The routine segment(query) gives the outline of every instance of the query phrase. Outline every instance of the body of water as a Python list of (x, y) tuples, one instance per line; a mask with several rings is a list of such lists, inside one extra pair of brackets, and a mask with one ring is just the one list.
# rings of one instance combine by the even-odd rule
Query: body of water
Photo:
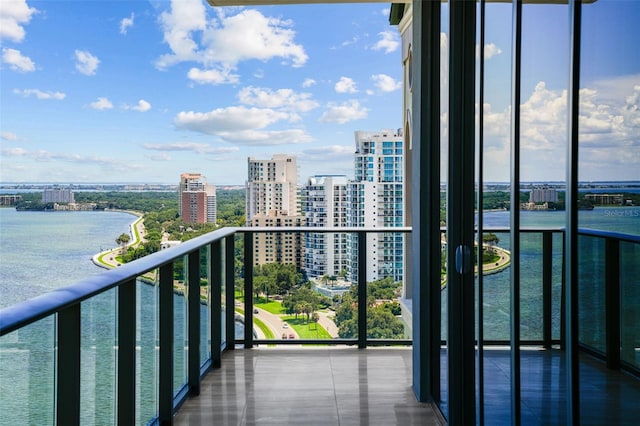
[(136, 220), (136, 216), (122, 212), (103, 211), (97, 212), (41, 212), (17, 211), (12, 208), (0, 208), (0, 309), (47, 292), (76, 282), (88, 276), (105, 271), (91, 263), (91, 257), (103, 250), (117, 246), (116, 239), (121, 233), (130, 233), (130, 224)]

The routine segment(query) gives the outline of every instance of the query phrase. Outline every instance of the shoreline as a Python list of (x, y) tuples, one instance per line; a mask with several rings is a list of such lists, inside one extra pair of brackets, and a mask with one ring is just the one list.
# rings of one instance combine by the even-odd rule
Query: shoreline
[[(145, 230), (143, 220), (143, 213), (131, 210), (108, 209), (103, 211), (126, 213), (138, 217), (129, 226), (129, 230), (132, 240), (124, 247), (134, 247), (146, 240), (144, 240)], [(116, 259), (118, 252), (123, 249), (119, 247), (109, 249), (105, 250), (94, 255), (91, 259), (96, 266), (106, 269), (112, 269), (121, 265)]]

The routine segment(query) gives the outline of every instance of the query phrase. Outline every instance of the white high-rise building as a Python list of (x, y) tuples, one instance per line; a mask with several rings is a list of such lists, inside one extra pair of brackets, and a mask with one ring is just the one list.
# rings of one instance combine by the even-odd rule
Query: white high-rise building
[[(347, 223), (347, 177), (343, 175), (317, 175), (309, 178), (307, 185), (302, 189), (302, 209), (304, 217), (304, 225), (310, 227), (344, 227)], [(346, 233), (317, 233), (309, 232), (305, 236), (304, 266), (307, 274), (310, 278), (326, 276), (339, 276), (347, 267), (347, 246)]]
[[(276, 154), (269, 160), (260, 160), (248, 157), (248, 178), (246, 184), (246, 226), (288, 227), (301, 225), (303, 218), (300, 213), (297, 183), (297, 166), (295, 157), (282, 154)], [(275, 233), (255, 233), (254, 238), (254, 265), (276, 262), (290, 263), (295, 264), (300, 269), (303, 265), (303, 246), (300, 235), (273, 232)]]
[(556, 189), (552, 188), (544, 187), (539, 187), (537, 188), (533, 188), (530, 193), (529, 200), (530, 203), (538, 203), (551, 202), (558, 203), (558, 195)]
[(294, 216), (299, 214), (297, 187), (298, 180), (297, 175), (298, 171), (295, 157), (282, 154), (276, 154), (269, 160), (260, 160), (248, 157), (248, 178), (246, 184), (246, 223), (249, 224), (254, 216), (260, 214), (265, 216), (274, 213)]
[[(347, 193), (347, 226), (362, 227), (401, 227), (405, 224), (404, 191), (404, 143), (402, 133), (391, 130), (383, 130), (379, 132), (365, 132), (359, 131), (355, 133), (356, 149), (354, 163), (354, 173), (355, 179), (348, 184)], [(391, 276), (395, 281), (402, 281), (404, 276), (403, 253), (404, 236), (400, 233), (383, 233), (377, 234), (369, 233), (367, 237), (367, 266), (366, 280), (371, 281)], [(348, 234), (348, 278), (352, 281), (356, 281), (358, 272), (357, 235)]]
[(56, 186), (44, 189), (42, 197), (42, 203), (75, 203), (74, 193), (70, 187), (63, 188), (56, 185)]

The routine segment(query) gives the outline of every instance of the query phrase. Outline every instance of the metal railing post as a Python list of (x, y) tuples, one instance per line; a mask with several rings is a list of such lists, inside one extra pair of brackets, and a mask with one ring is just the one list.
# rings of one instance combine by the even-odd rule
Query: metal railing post
[(244, 316), (245, 320), (244, 325), (244, 341), (245, 348), (253, 348), (253, 292), (253, 239), (253, 232), (244, 232), (244, 284), (245, 288), (244, 295)]
[(160, 425), (172, 425), (173, 401), (174, 333), (174, 321), (173, 262), (166, 264), (159, 267), (159, 364), (158, 379), (159, 383), (158, 388), (158, 420)]
[(232, 351), (235, 347), (235, 312), (234, 308), (235, 300), (235, 244), (235, 235), (232, 235), (225, 238), (225, 276), (224, 280), (225, 286), (225, 309), (226, 343), (225, 348)]
[(60, 310), (57, 315), (57, 379), (56, 404), (57, 410), (56, 417), (58, 425), (80, 425), (80, 376), (81, 308), (80, 302), (67, 308)]
[(211, 336), (211, 360), (213, 368), (219, 368), (221, 364), (222, 326), (222, 296), (221, 287), (224, 281), (224, 270), (222, 262), (222, 245), (220, 240), (213, 242), (210, 247), (209, 284), (209, 305)]
[(367, 232), (363, 231), (357, 231), (358, 249), (358, 313), (358, 348), (366, 348), (367, 344), (367, 287), (366, 283), (367, 271), (367, 253), (366, 248)]
[(135, 393), (136, 371), (135, 367), (136, 359), (136, 352), (135, 348), (136, 338), (136, 280), (130, 280), (118, 287), (118, 350), (117, 373), (117, 424), (123, 425), (128, 424), (135, 424)]
[(542, 231), (542, 285), (543, 307), (543, 347), (546, 349), (550, 349), (552, 345), (552, 266), (552, 259), (553, 249), (552, 247), (553, 235), (552, 231)]
[(188, 375), (189, 393), (192, 395), (199, 395), (200, 391), (200, 326), (201, 322), (200, 313), (200, 250), (198, 249), (188, 254), (188, 278), (187, 304), (188, 306)]
[(606, 335), (606, 360), (607, 368), (616, 370), (620, 368), (620, 363), (621, 355), (620, 351), (621, 337), (621, 327), (620, 314), (621, 310), (620, 293), (620, 241), (606, 237), (605, 242), (605, 313)]

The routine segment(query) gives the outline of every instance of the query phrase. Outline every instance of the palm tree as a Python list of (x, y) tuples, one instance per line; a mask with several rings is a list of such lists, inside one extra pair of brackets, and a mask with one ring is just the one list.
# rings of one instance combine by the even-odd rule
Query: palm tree
[(115, 240), (117, 244), (121, 246), (121, 255), (124, 255), (125, 246), (126, 247), (130, 240), (130, 236), (127, 233), (123, 233)]

